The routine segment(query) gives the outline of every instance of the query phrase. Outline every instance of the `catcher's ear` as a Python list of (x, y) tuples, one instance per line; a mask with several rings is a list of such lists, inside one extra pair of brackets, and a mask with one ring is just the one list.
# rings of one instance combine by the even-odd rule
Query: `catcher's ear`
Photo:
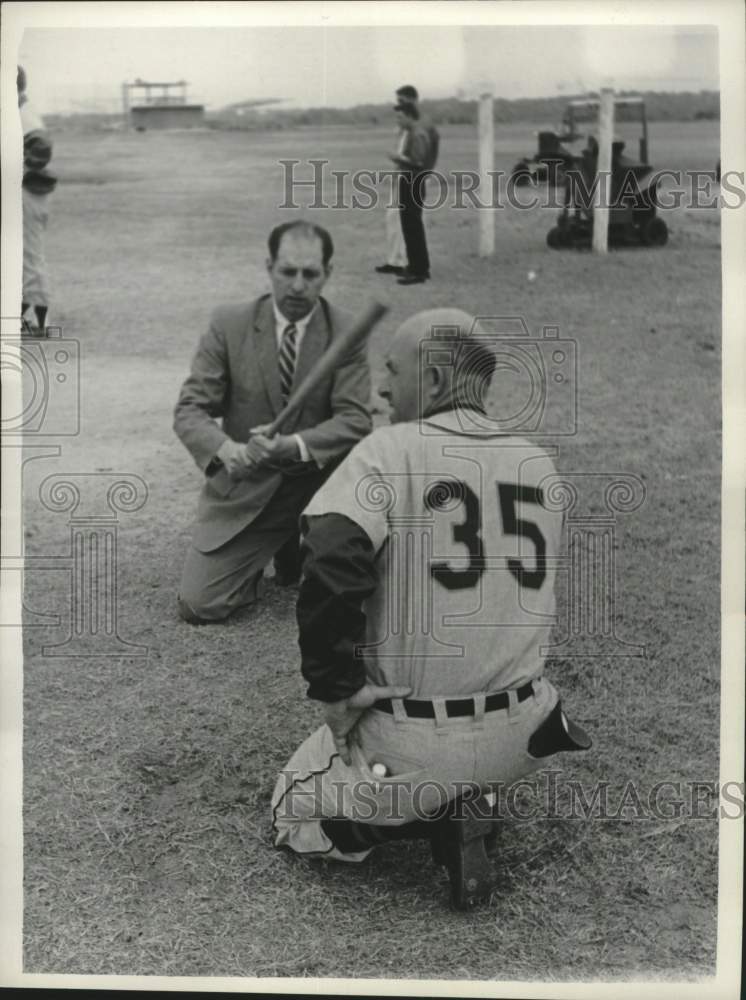
[(437, 365), (428, 365), (424, 367), (423, 376), (423, 388), (426, 396), (432, 398), (436, 397), (442, 390), (445, 380), (445, 376), (442, 368)]

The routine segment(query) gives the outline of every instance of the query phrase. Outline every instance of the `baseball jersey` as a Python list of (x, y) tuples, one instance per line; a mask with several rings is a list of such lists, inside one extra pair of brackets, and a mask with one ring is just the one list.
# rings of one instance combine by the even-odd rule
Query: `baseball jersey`
[[(300, 641), (310, 696), (327, 700), (348, 695), (368, 679), (376, 683), (412, 686), (412, 697), (452, 696), (513, 688), (540, 674), (555, 610), (554, 585), (562, 531), (562, 512), (547, 505), (547, 490), (557, 473), (547, 453), (522, 439), (499, 434), (468, 412), (452, 410), (418, 421), (380, 428), (359, 443), (309, 503), (303, 518), (308, 556), (299, 603)], [(314, 604), (327, 610), (315, 616)]]

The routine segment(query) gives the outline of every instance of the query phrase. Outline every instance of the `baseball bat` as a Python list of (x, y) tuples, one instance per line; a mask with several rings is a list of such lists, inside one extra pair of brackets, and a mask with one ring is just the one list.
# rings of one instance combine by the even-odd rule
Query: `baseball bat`
[(336, 339), (316, 362), (297, 388), (293, 391), (286, 404), (265, 431), (267, 438), (275, 435), (292, 415), (300, 409), (310, 394), (327, 375), (334, 370), (339, 362), (347, 353), (363, 343), (367, 339), (373, 328), (388, 311), (388, 307), (377, 301), (371, 301), (347, 332)]
[[(370, 333), (375, 325), (389, 309), (382, 304), (374, 301), (367, 306), (348, 331), (338, 338), (317, 361), (297, 388), (292, 394), (283, 408), (264, 432), (266, 436), (270, 437), (277, 433), (283, 425), (303, 404), (313, 390), (335, 367), (346, 352), (362, 343)], [(221, 467), (210, 480), (215, 490), (225, 497), (236, 485), (236, 481), (230, 478), (225, 469)], [(258, 475), (261, 480), (273, 471), (268, 469), (253, 470), (249, 478), (253, 480)]]

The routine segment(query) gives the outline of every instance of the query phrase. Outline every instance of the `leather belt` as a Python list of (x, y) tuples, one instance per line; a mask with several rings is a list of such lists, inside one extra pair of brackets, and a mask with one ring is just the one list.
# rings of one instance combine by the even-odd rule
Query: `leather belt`
[[(402, 699), (402, 704), (408, 717), (431, 719), (436, 717), (433, 702), (429, 700)], [(445, 699), (445, 709), (448, 717), (458, 717), (473, 716), (475, 712), (475, 703), (472, 697), (460, 699)], [(490, 712), (507, 708), (510, 703), (508, 692), (500, 692), (487, 695), (485, 699), (485, 712)], [(523, 702), (534, 694), (533, 680), (515, 690), (518, 702)], [(373, 708), (394, 715), (391, 699), (385, 698), (374, 703)]]

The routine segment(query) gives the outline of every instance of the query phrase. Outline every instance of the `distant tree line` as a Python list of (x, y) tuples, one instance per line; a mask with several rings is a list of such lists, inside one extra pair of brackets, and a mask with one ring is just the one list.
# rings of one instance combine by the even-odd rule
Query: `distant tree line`
[[(276, 129), (312, 126), (316, 127), (350, 125), (361, 127), (391, 124), (392, 116), (391, 104), (366, 104), (349, 108), (261, 109), (244, 109), (240, 116), (228, 109), (208, 115), (208, 123), (217, 128), (258, 129)], [(648, 119), (652, 121), (682, 121), (704, 119), (720, 119), (720, 94), (714, 91), (686, 92), (652, 92), (622, 91), (619, 96), (639, 94), (645, 98)], [(570, 99), (599, 96), (592, 93), (556, 97), (508, 99), (496, 97), (494, 101), (494, 119), (496, 123), (542, 123), (550, 125), (559, 123)], [(427, 117), (437, 124), (477, 125), (478, 101), (455, 98), (423, 101), (421, 106)], [(620, 109), (619, 119), (631, 113)]]
[[(206, 114), (206, 122), (209, 127), (230, 130), (277, 130), (304, 127), (344, 126), (371, 127), (391, 124), (393, 117), (391, 104), (365, 104), (347, 108), (325, 108), (287, 109), (272, 107), (253, 107), (249, 101), (247, 105), (238, 104)], [(638, 94), (645, 98), (648, 120), (655, 121), (717, 120), (720, 116), (720, 97), (717, 91), (682, 92), (622, 91), (619, 96)], [(538, 123), (550, 126), (560, 123), (569, 99), (599, 96), (592, 93), (540, 98), (507, 99), (496, 97), (494, 101), (494, 118), (496, 123)], [(477, 125), (477, 101), (454, 98), (422, 101), (423, 112), (437, 125)], [(122, 114), (79, 113), (70, 115), (45, 115), (45, 121), (50, 128), (121, 128)], [(625, 112), (620, 109), (619, 118), (625, 118)]]

